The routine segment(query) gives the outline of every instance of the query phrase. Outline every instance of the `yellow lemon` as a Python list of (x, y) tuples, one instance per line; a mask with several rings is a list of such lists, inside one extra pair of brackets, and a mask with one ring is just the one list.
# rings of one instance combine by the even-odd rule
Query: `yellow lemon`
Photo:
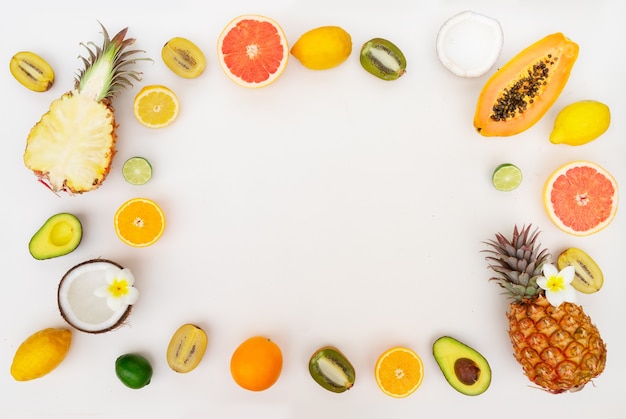
[(311, 30), (303, 34), (292, 47), (291, 54), (301, 62), (301, 64), (310, 69), (317, 70), (323, 70), (333, 68), (344, 62), (350, 55), (352, 51), (352, 42), (350, 34), (340, 27), (334, 26), (323, 26)]
[(550, 141), (555, 144), (565, 144), (573, 146), (583, 145), (594, 140), (604, 133), (608, 128), (610, 124), (610, 111), (608, 106), (600, 102), (592, 100), (583, 100), (571, 104), (565, 107), (560, 111), (555, 120), (554, 127), (550, 135)]
[(18, 348), (15, 354), (11, 367), (11, 374), (16, 381), (27, 381), (39, 378), (49, 373), (53, 370), (63, 361), (69, 350), (72, 337), (72, 332), (66, 329), (46, 328), (35, 333), (28, 337)]

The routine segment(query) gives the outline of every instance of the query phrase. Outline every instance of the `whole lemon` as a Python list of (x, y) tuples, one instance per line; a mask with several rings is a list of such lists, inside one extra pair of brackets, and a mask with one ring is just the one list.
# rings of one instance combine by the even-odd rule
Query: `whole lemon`
[(608, 106), (598, 101), (592, 100), (582, 100), (566, 106), (559, 112), (555, 120), (554, 127), (550, 135), (550, 141), (555, 144), (565, 144), (573, 146), (583, 145), (594, 140), (604, 133), (608, 128), (610, 124), (610, 111)]
[(333, 68), (344, 62), (350, 55), (352, 51), (352, 42), (350, 34), (340, 27), (334, 26), (323, 26), (311, 30), (305, 33), (296, 41), (291, 50), (291, 54), (301, 62), (305, 67), (315, 70), (323, 70)]
[(64, 359), (69, 350), (72, 337), (72, 331), (65, 329), (47, 328), (39, 331), (28, 337), (18, 348), (15, 354), (11, 367), (11, 374), (16, 381), (27, 381), (39, 378), (49, 373), (57, 367)]

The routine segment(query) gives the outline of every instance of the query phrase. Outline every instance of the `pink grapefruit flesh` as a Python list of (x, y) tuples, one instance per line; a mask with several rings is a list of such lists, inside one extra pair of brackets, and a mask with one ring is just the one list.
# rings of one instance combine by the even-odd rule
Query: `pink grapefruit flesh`
[(595, 163), (587, 161), (575, 161), (562, 166), (552, 173), (545, 183), (543, 200), (548, 216), (556, 226), (568, 233), (579, 236), (586, 236), (597, 232), (609, 225), (616, 215), (618, 200), (618, 187), (615, 179), (609, 172)]
[(287, 64), (289, 50), (286, 37), (280, 26), (272, 19), (257, 15), (244, 15), (236, 18), (229, 23), (220, 34), (217, 47), (219, 61), (224, 71), (229, 78), (238, 84), (247, 87), (261, 87), (271, 84), (282, 74)]

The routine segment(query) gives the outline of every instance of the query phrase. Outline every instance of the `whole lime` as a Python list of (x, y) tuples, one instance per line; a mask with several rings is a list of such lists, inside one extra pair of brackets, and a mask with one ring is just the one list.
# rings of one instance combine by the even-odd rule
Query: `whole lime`
[(152, 377), (153, 371), (151, 364), (145, 357), (139, 354), (128, 354), (122, 355), (116, 359), (115, 366), (115, 371), (117, 376), (123, 384), (132, 389), (139, 389), (149, 384)]

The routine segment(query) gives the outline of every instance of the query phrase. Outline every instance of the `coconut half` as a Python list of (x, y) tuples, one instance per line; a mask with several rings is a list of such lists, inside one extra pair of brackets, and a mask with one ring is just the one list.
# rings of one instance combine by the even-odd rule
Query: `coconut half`
[(478, 77), (484, 75), (493, 67), (500, 55), (504, 40), (504, 35), (500, 24), (496, 19), (468, 10), (455, 15), (446, 20), (438, 32), (436, 43), (436, 49), (439, 60), (446, 68), (457, 76), (466, 77)]
[(104, 259), (93, 259), (81, 263), (73, 267), (64, 275), (59, 284), (57, 296), (58, 305), (61, 315), (68, 324), (80, 331), (91, 333), (102, 333), (116, 329), (124, 322), (130, 313), (132, 305), (125, 304), (116, 310), (112, 310), (107, 304), (107, 299), (95, 295), (95, 290), (108, 285), (107, 274), (113, 270), (117, 271), (123, 268), (120, 265), (112, 261)]

